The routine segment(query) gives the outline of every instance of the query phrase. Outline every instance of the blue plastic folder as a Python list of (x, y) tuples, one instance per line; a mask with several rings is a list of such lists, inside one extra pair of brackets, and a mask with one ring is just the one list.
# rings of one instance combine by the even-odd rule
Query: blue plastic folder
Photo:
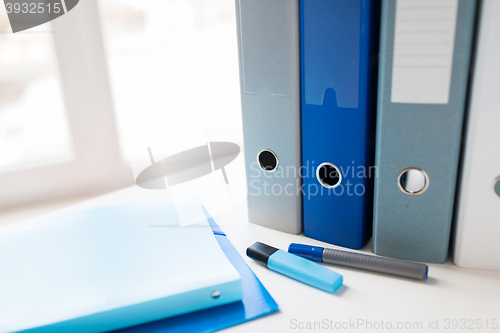
[[(175, 217), (176, 212), (169, 203), (162, 199), (140, 203), (91, 209), (33, 219), (29, 222), (0, 229), (0, 265), (4, 271), (0, 278), (0, 332), (101, 332), (136, 326), (132, 329), (149, 332), (178, 330), (184, 332), (210, 332), (240, 323), (277, 310), (277, 305), (207, 213), (207, 220), (181, 228)], [(219, 291), (219, 295), (214, 298), (213, 291)]]
[(125, 333), (146, 332), (156, 333), (163, 332), (213, 332), (249, 321), (278, 311), (278, 305), (239, 254), (231, 243), (212, 218), (205, 212), (209, 222), (217, 241), (231, 263), (237, 270), (240, 273), (243, 292), (242, 301), (165, 319), (116, 331)]
[(378, 44), (380, 0), (300, 0), (300, 7), (302, 135), (303, 197), (303, 227), (305, 236), (329, 243), (355, 249), (363, 247), (370, 237), (372, 228), (373, 186), (374, 172), (376, 101), (376, 72)]

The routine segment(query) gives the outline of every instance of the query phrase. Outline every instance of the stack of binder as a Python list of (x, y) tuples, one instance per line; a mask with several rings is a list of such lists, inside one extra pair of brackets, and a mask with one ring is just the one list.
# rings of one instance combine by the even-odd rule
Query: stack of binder
[[(238, 0), (243, 120), (249, 192), (253, 191), (252, 163), (257, 160), (264, 172), (273, 172), (276, 167), (302, 167), (299, 174), (287, 175), (286, 182), (295, 182), (303, 195), (301, 221), (299, 203), (285, 194), (271, 197), (249, 195), (249, 221), (296, 234), (302, 224), (305, 236), (344, 247), (361, 248), (370, 237), (373, 225), (373, 251), (379, 255), (408, 260), (442, 263), (447, 260), (453, 218), (456, 211), (455, 262), (460, 266), (500, 269), (500, 261), (484, 259), (488, 247), (500, 255), (500, 249), (494, 240), (500, 233), (498, 219), (500, 204), (500, 163), (493, 149), (498, 113), (499, 68), (497, 38), (499, 25), (495, 20), (500, 8), (494, 0), (485, 0), (478, 11), (477, 0), (391, 0), (375, 1), (305, 0), (285, 2)], [(476, 42), (477, 61), (472, 78), (470, 114), (466, 123), (470, 70)], [(297, 119), (298, 67), (300, 71), (300, 124)], [(465, 145), (462, 172), (459, 176), (462, 141)], [(289, 103), (276, 104), (279, 96), (290, 99)], [(259, 158), (262, 151), (267, 153), (268, 163)], [(270, 19), (268, 14), (272, 8), (278, 19)], [(279, 159), (282, 152), (296, 159)], [(272, 185), (279, 181), (268, 176)], [(296, 161), (300, 150), (302, 163)], [(261, 131), (265, 122), (267, 131)]]

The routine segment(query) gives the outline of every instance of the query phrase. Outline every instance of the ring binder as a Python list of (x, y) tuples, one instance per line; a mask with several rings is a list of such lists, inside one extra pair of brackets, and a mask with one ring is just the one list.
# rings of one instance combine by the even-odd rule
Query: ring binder
[(236, 0), (242, 113), (245, 161), (248, 192), (248, 216), (250, 222), (293, 234), (302, 233), (301, 180), (299, 175), (300, 165), (300, 133), (299, 22), (299, 0)]
[[(469, 69), (471, 46), (474, 30), (476, 2), (465, 0), (442, 0), (438, 2), (425, 2), (417, 0), (383, 0), (382, 5), (382, 16), (379, 79), (376, 157), (377, 176), (375, 182), (373, 249), (376, 254), (400, 259), (436, 263), (444, 263), (447, 259), (453, 208)], [(404, 191), (398, 179), (408, 168), (423, 171), (426, 185), (420, 192)]]
[(301, 40), (302, 166), (310, 171), (303, 177), (303, 212), (305, 236), (333, 244), (356, 249), (362, 248), (371, 236), (373, 200), (373, 179), (371, 174), (374, 163), (374, 145), (371, 139), (375, 130), (376, 105), (376, 57), (378, 50), (379, 16), (380, 2), (376, 0), (301, 0)]

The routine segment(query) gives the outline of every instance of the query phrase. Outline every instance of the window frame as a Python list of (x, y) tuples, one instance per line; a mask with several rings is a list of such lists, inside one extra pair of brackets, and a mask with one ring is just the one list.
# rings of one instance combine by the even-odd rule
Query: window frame
[(108, 71), (97, 1), (93, 0), (79, 1), (75, 8), (51, 22), (53, 31), (53, 37), (69, 130), (73, 144), (75, 158), (72, 162), (17, 170), (0, 173), (0, 207), (4, 207), (44, 200), (53, 200), (73, 195), (109, 191), (131, 185), (135, 182), (130, 167), (124, 162), (121, 154)]

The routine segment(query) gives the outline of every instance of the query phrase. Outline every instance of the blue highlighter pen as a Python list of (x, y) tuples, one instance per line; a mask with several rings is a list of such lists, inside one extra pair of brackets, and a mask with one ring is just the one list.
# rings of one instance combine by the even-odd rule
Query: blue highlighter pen
[(259, 242), (257, 242), (248, 247), (246, 252), (247, 256), (265, 265), (270, 269), (299, 281), (328, 292), (333, 293), (343, 284), (343, 276), (314, 262), (284, 251)]

